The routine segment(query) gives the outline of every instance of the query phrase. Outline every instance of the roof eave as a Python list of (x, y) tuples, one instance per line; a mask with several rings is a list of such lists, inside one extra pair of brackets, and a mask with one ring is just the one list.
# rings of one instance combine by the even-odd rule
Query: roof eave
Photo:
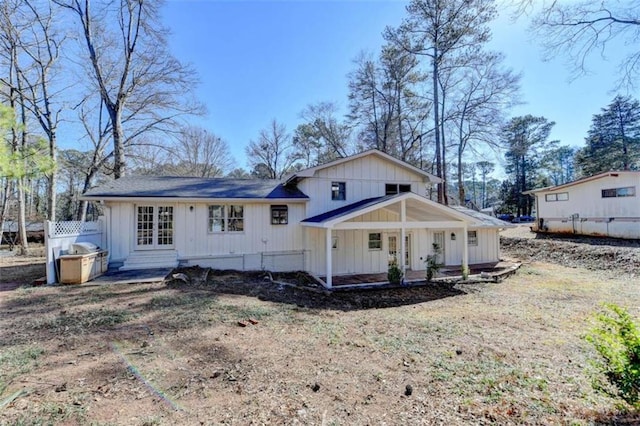
[(78, 199), (86, 201), (98, 201), (138, 202), (142, 201), (151, 202), (155, 201), (170, 202), (211, 202), (215, 201), (220, 202), (234, 202), (257, 203), (305, 203), (309, 202), (309, 198), (233, 198), (226, 197), (224, 198), (206, 197), (169, 197), (147, 196), (111, 196), (89, 195), (81, 195)]

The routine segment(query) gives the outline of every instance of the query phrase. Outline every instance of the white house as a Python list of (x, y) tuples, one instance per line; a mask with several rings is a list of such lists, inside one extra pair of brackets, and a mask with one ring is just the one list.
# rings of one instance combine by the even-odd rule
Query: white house
[(334, 275), (387, 272), (390, 259), (397, 257), (402, 269), (424, 270), (426, 256), (432, 254), (434, 242), (441, 247), (443, 264), (464, 266), (498, 261), (500, 256), (498, 231), (506, 223), (461, 207), (447, 207), (426, 198), (428, 188), (441, 179), (377, 150), (369, 151), (297, 172), (283, 181), (191, 178), (177, 177), (125, 177), (88, 191), (83, 198), (101, 203), (105, 208), (105, 224), (111, 265), (127, 269), (185, 265), (197, 265), (222, 269), (288, 271), (303, 270), (323, 278), (329, 288)]
[(559, 233), (567, 233), (604, 236), (635, 239), (640, 238), (640, 198), (636, 195), (640, 184), (640, 171), (618, 171), (602, 173), (562, 185), (532, 190), (524, 193), (535, 196), (538, 219), (536, 225), (538, 230)]

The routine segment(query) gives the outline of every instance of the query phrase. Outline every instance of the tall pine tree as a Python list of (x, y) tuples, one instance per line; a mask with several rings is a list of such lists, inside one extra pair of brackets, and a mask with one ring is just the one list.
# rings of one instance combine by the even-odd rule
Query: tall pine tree
[(586, 139), (586, 146), (579, 151), (576, 158), (577, 164), (583, 176), (588, 176), (607, 171), (616, 170), (635, 170), (640, 169), (640, 103), (635, 99), (618, 95), (607, 107), (602, 109), (600, 113), (593, 116), (590, 130)]

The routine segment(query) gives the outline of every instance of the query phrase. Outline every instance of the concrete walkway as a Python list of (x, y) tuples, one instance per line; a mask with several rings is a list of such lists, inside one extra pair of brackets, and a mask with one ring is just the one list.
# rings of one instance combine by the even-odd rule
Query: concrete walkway
[(164, 281), (172, 269), (170, 268), (164, 268), (160, 269), (130, 270), (125, 271), (113, 270), (109, 270), (104, 274), (85, 284), (107, 285), (105, 284), (122, 284), (143, 283), (160, 282)]

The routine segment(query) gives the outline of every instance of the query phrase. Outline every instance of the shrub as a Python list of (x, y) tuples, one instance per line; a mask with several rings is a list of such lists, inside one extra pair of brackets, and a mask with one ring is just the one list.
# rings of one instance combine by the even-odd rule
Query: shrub
[(389, 262), (388, 273), (387, 278), (390, 283), (398, 285), (402, 281), (403, 275), (402, 271), (398, 265), (397, 258), (395, 257)]
[(433, 243), (433, 252), (431, 255), (427, 255), (425, 260), (426, 268), (426, 280), (431, 281), (443, 265), (443, 264), (439, 263), (439, 259), (441, 255), (442, 251), (438, 243)]
[(585, 338), (592, 344), (600, 355), (600, 359), (592, 362), (596, 369), (601, 374), (594, 378), (593, 385), (595, 389), (614, 397), (619, 397), (635, 408), (640, 408), (640, 327), (633, 320), (627, 310), (614, 304), (605, 304), (603, 311), (596, 315), (598, 323)]

